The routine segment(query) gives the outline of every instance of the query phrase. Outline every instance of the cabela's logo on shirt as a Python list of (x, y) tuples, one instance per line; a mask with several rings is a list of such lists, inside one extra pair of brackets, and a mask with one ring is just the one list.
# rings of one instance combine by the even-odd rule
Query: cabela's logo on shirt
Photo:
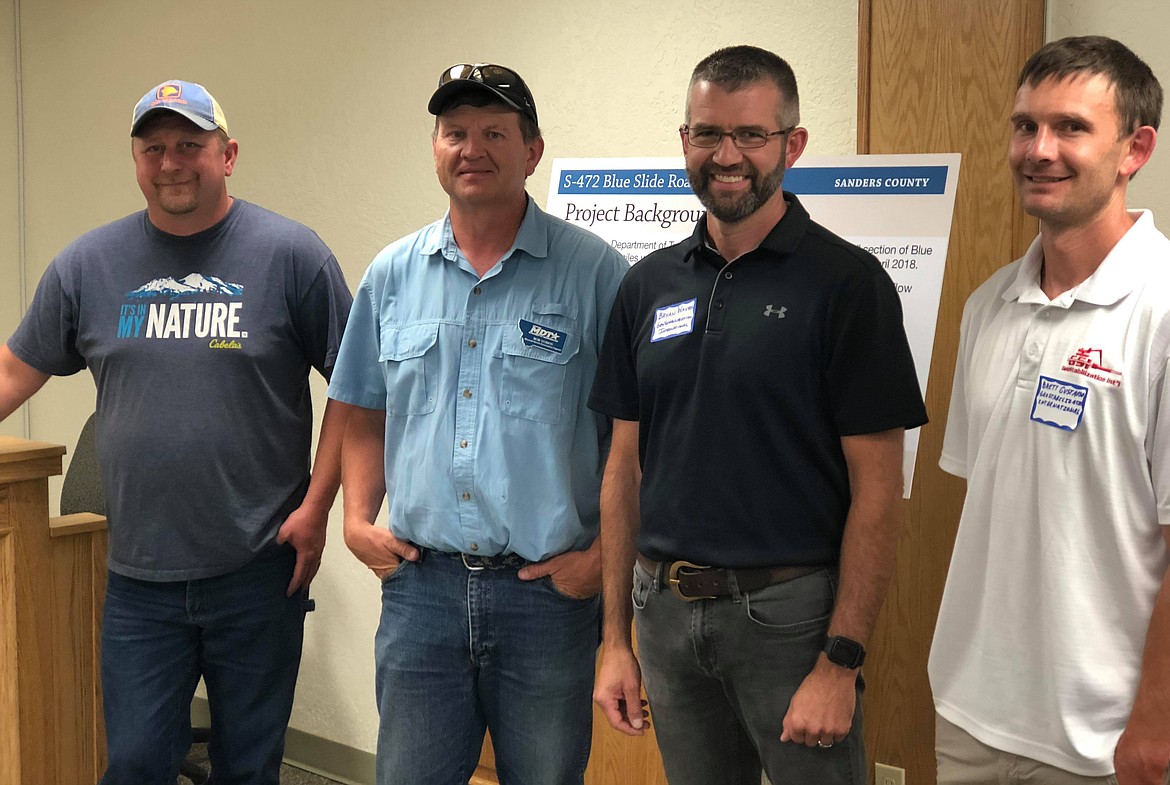
[(1079, 348), (1067, 361), (1061, 370), (1085, 376), (1091, 379), (1105, 383), (1115, 387), (1120, 387), (1122, 373), (1107, 367), (1103, 364), (1102, 350), (1094, 348)]
[[(244, 286), (193, 271), (182, 278), (167, 277), (155, 279), (127, 293), (126, 297), (133, 302), (121, 305), (118, 320), (118, 338), (174, 339), (209, 339), (208, 347), (214, 349), (241, 349), (240, 339), (248, 338), (248, 332), (239, 329), (243, 301), (230, 301), (243, 296)], [(192, 297), (209, 295), (230, 300), (203, 300), (191, 302)], [(163, 302), (140, 302), (143, 300), (159, 300)]]

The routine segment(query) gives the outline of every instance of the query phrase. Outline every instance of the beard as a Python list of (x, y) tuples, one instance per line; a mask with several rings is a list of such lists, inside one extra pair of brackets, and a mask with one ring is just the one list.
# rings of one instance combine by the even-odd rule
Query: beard
[[(760, 209), (781, 187), (785, 171), (785, 162), (783, 156), (777, 166), (763, 176), (756, 167), (745, 159), (738, 166), (731, 168), (718, 167), (710, 158), (697, 168), (688, 166), (686, 170), (689, 183), (701, 203), (713, 217), (724, 223), (736, 223), (747, 218)], [(734, 196), (719, 196), (709, 191), (710, 182), (716, 174), (748, 176), (751, 186), (747, 192)]]
[(198, 208), (200, 203), (199, 198), (198, 179), (179, 188), (171, 187), (161, 187), (171, 185), (163, 182), (155, 183), (159, 207), (165, 212), (172, 215), (185, 215), (193, 212)]

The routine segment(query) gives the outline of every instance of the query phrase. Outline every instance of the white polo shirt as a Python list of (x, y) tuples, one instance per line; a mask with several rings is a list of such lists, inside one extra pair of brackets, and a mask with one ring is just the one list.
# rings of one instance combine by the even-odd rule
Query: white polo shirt
[(1159, 524), (1170, 524), (1170, 392), (1165, 380), (1170, 348), (1170, 241), (1155, 228), (1150, 212), (1131, 213), (1138, 220), (1086, 282), (1050, 301), (1038, 286), (1042, 251), (1038, 237), (1023, 258), (1001, 269), (972, 294), (965, 307), (950, 409), (940, 467), (968, 480), (968, 489), (929, 660), (929, 675), (938, 713), (987, 745), (1089, 777), (1111, 774), (1114, 749), (1131, 711), (1139, 677), (1142, 650), (1155, 596), (1170, 561)]

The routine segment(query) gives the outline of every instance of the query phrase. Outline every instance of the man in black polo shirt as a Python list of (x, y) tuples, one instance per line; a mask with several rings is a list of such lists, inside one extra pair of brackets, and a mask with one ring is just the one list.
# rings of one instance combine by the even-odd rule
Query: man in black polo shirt
[[(864, 649), (892, 576), (901, 511), (903, 434), (926, 422), (895, 287), (875, 258), (813, 222), (795, 196), (780, 189), (784, 172), (803, 152), (809, 134), (800, 126), (796, 79), (785, 60), (755, 47), (738, 46), (714, 52), (693, 71), (681, 139), (690, 183), (708, 211), (688, 240), (644, 258), (624, 279), (608, 326), (589, 406), (616, 419), (602, 493), (602, 548), (605, 604), (603, 658), (594, 697), (616, 729), (638, 736), (646, 726), (638, 694), (643, 672), (666, 770), (671, 785), (758, 784), (762, 767), (773, 784), (867, 783), (858, 698)], [(631, 604), (636, 610), (640, 668), (630, 643)]]

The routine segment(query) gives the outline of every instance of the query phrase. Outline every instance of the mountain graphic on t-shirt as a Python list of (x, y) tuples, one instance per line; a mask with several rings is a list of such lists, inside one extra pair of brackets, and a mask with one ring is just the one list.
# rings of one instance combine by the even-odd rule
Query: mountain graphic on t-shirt
[(245, 288), (240, 284), (228, 282), (213, 276), (206, 276), (200, 273), (191, 273), (180, 279), (169, 277), (155, 279), (137, 289), (127, 293), (127, 297), (136, 298), (170, 297), (174, 298), (203, 293), (214, 293), (235, 296), (241, 296)]

